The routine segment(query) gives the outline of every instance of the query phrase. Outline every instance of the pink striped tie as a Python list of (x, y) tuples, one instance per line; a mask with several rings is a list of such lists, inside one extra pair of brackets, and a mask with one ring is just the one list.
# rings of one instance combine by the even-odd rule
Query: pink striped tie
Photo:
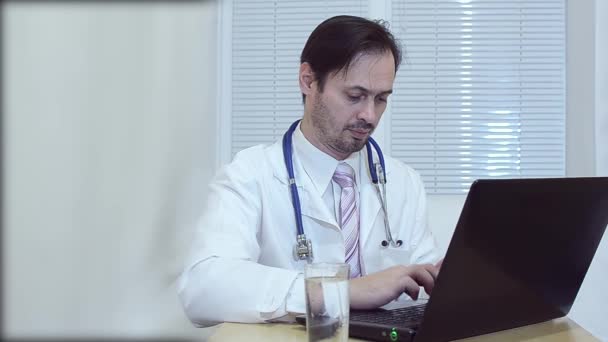
[(361, 276), (361, 271), (359, 255), (359, 213), (356, 201), (354, 171), (351, 166), (345, 163), (340, 163), (337, 168), (332, 179), (342, 187), (340, 202), (340, 223), (345, 243), (345, 251), (346, 261), (350, 266), (350, 278), (355, 278)]

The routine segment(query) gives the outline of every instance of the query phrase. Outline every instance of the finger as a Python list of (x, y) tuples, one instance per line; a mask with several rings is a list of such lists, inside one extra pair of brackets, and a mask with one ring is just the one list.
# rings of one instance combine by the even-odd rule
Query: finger
[(416, 281), (410, 277), (407, 276), (402, 278), (402, 285), (401, 283), (403, 290), (401, 291), (409, 295), (413, 300), (417, 300), (419, 295), (420, 287)]
[(413, 277), (414, 277), (416, 281), (423, 282), (428, 282), (428, 276), (432, 277), (433, 282), (438, 273), (434, 265), (430, 264), (420, 264), (418, 265), (414, 265), (408, 269), (408, 274)]
[(435, 265), (435, 266), (437, 269), (438, 271), (441, 268), (444, 258), (440, 259)]
[(434, 286), (435, 281), (435, 277), (433, 273), (433, 265), (424, 265), (413, 270), (411, 276), (416, 283), (420, 286), (424, 287), (426, 292), (429, 294), (431, 293)]
[(425, 270), (430, 273), (434, 281), (436, 280), (439, 272), (439, 268), (435, 265), (434, 265), (428, 264), (430, 265), (423, 265)]
[(432, 281), (422, 284), (427, 294), (431, 294), (433, 290), (437, 275), (436, 270), (435, 273), (433, 273), (428, 269), (425, 270), (428, 272), (432, 279)]

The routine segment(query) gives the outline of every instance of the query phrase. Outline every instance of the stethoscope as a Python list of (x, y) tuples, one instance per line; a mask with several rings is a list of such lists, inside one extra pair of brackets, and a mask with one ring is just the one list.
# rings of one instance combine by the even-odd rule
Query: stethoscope
[[(307, 239), (303, 228), (301, 208), (293, 167), (292, 150), (292, 137), (294, 132), (300, 121), (296, 120), (290, 127), (284, 135), (282, 143), (284, 160), (288, 174), (289, 182), (297, 229), (297, 241), (294, 247), (294, 256), (295, 260), (307, 260), (310, 264), (313, 260), (313, 252), (311, 240)], [(375, 186), (384, 216), (384, 220), (386, 239), (381, 242), (381, 247), (400, 247), (402, 244), (402, 240), (394, 240), (391, 233), (386, 206), (386, 180), (385, 167), (383, 155), (379, 146), (372, 137), (369, 137), (366, 147), (368, 160), (368, 164), (372, 182)], [(378, 155), (379, 163), (374, 163), (372, 153), (372, 145)]]

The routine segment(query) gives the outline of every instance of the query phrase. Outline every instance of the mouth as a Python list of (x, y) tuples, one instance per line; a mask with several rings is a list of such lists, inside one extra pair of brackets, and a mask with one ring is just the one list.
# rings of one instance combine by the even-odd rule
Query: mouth
[(355, 139), (361, 140), (367, 138), (369, 135), (371, 131), (372, 130), (364, 129), (349, 129), (349, 130)]

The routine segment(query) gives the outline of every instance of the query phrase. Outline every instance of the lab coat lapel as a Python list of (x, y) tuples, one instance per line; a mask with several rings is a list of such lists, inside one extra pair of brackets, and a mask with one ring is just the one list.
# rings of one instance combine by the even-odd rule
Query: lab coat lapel
[(322, 221), (330, 225), (339, 230), (339, 226), (336, 221), (335, 214), (331, 214), (329, 209), (323, 199), (321, 194), (316, 190), (315, 186), (310, 178), (297, 160), (294, 160), (294, 168), (296, 180), (301, 199), (302, 214), (316, 220)]
[[(294, 173), (302, 210), (302, 215), (327, 224), (338, 230), (340, 229), (335, 218), (335, 214), (331, 214), (321, 196), (317, 191), (312, 181), (296, 158), (294, 158)], [(279, 157), (274, 158), (275, 161), (282, 161), (274, 166), (274, 176), (282, 183), (288, 186), (288, 175), (283, 160), (282, 147), (279, 146), (280, 159)]]
[[(339, 231), (339, 227), (335, 218), (335, 214), (331, 214), (326, 204), (314, 188), (314, 184), (307, 184), (303, 186), (298, 186), (298, 190), (302, 199), (302, 214), (316, 220), (322, 221), (330, 225)], [(309, 183), (309, 181), (305, 181), (305, 183)]]

